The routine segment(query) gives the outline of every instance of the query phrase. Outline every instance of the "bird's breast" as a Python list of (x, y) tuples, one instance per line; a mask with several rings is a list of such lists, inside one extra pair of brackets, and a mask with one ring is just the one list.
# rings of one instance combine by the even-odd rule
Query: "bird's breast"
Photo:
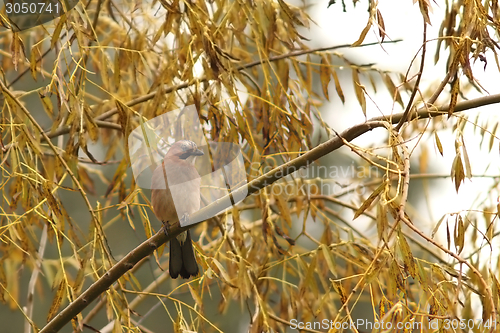
[(194, 166), (184, 161), (179, 160), (176, 164), (173, 160), (170, 164), (166, 159), (165, 162), (158, 166), (153, 173), (152, 182), (152, 187), (151, 202), (156, 217), (163, 222), (167, 222), (174, 221), (186, 214), (189, 216), (200, 209), (200, 188), (201, 180), (199, 175)]

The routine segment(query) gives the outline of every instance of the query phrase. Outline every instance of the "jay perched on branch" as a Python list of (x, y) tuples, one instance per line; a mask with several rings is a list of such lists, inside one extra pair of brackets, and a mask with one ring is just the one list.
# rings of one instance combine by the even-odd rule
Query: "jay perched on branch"
[[(153, 171), (151, 202), (155, 216), (164, 224), (166, 231), (173, 222), (179, 220), (182, 224), (189, 221), (189, 216), (200, 209), (200, 176), (192, 162), (187, 160), (189, 157), (204, 155), (194, 142), (187, 140), (182, 140), (174, 143), (167, 153), (162, 163)], [(194, 253), (189, 230), (170, 240), (169, 274), (174, 279), (180, 276), (185, 279), (198, 274), (198, 267)]]

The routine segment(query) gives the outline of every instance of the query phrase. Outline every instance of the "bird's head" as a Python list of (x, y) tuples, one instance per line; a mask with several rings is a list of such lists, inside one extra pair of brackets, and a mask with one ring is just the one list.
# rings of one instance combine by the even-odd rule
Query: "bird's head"
[(200, 150), (195, 143), (189, 140), (181, 140), (176, 142), (171, 146), (166, 155), (166, 158), (176, 157), (184, 160), (191, 156), (200, 156), (205, 154)]

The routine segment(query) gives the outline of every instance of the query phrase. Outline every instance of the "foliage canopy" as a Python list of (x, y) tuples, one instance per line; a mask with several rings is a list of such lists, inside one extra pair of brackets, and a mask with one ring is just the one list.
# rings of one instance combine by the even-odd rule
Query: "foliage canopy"
[[(430, 230), (423, 229), (410, 200), (412, 177), (428, 184), (438, 176), (424, 173), (429, 169), (429, 153), (424, 146), (431, 141), (438, 153), (444, 154), (440, 131), (447, 129), (454, 134), (455, 152), (450, 174), (457, 193), (466, 178), (473, 179), (472, 166), (465, 143), (465, 127), (475, 129), (493, 150), (499, 123), (481, 124), (479, 117), (469, 120), (466, 110), (500, 102), (500, 95), (489, 95), (473, 73), (476, 60), (498, 72), (497, 44), (500, 12), (496, 1), (447, 1), (437, 36), (426, 35), (433, 4), (426, 0), (415, 1), (422, 17), (423, 37), (416, 76), (379, 69), (374, 65), (358, 64), (342, 55), (348, 45), (311, 49), (307, 29), (312, 23), (304, 5), (296, 6), (284, 1), (164, 0), (149, 2), (81, 1), (75, 9), (46, 25), (21, 32), (0, 31), (1, 152), (0, 307), (14, 312), (27, 331), (56, 332), (70, 322), (75, 332), (90, 326), (102, 332), (148, 332), (172, 325), (176, 331), (221, 331), (238, 324), (226, 315), (240, 313), (253, 332), (282, 331), (296, 323), (329, 322), (329, 328), (361, 318), (378, 322), (418, 325), (423, 332), (435, 331), (434, 323), (447, 332), (446, 320), (482, 318), (482, 327), (494, 331), (500, 292), (498, 252), (492, 252), (498, 232), (498, 180), (492, 182), (487, 199), (432, 221)], [(163, 245), (168, 237), (161, 233), (149, 205), (149, 192), (137, 186), (130, 175), (127, 139), (131, 131), (153, 117), (194, 104), (210, 141), (240, 143), (252, 192), (243, 203), (195, 227), (197, 256), (203, 272), (198, 278), (181, 283), (168, 280)], [(355, 99), (364, 115), (383, 85), (395, 109), (340, 132), (323, 119), (319, 108), (329, 101)], [(333, 170), (327, 154), (344, 146), (348, 147), (357, 168), (338, 183), (322, 174), (311, 176), (299, 168)], [(368, 47), (364, 40), (370, 31), (378, 32), (381, 47), (390, 42), (382, 14), (375, 1), (367, 1), (368, 19), (353, 47)], [(438, 85), (423, 86), (421, 78), (435, 65), (425, 57), (430, 42), (436, 43), (434, 63), (446, 57), (446, 72)], [(362, 147), (351, 142), (359, 136), (374, 135), (376, 127), (386, 135), (385, 144)], [(373, 234), (359, 228), (361, 222), (373, 227)], [(421, 174), (410, 173), (410, 164), (418, 165)], [(438, 189), (424, 193), (430, 203)], [(485, 96), (473, 99), (467, 97), (474, 90)], [(0, 12), (0, 23), (9, 26), (4, 14)], [(326, 327), (304, 327), (311, 333)], [(367, 307), (372, 315), (359, 314)], [(328, 10), (341, 10), (335, 4)], [(154, 314), (148, 310), (162, 307)]]

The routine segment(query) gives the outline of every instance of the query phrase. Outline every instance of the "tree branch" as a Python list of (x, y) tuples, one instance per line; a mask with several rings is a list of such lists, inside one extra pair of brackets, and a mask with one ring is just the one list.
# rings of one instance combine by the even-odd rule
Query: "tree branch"
[[(134, 249), (95, 282), (91, 286), (50, 321), (39, 333), (56, 333), (61, 329), (100, 295), (106, 291), (112, 284), (137, 264), (140, 260), (154, 252), (157, 248), (182, 232), (194, 227), (196, 224), (185, 227), (179, 227), (178, 221), (176, 226), (171, 227), (168, 236), (161, 230)], [(237, 197), (248, 196), (292, 173), (307, 166), (319, 158), (338, 149), (344, 145), (344, 140), (350, 141), (373, 129), (386, 126), (388, 122), (397, 123), (405, 113), (400, 113), (386, 117), (375, 117), (364, 123), (356, 125), (344, 131), (340, 135), (336, 136), (298, 157), (272, 170), (234, 191), (231, 195)], [(204, 221), (221, 211), (229, 207), (229, 194), (200, 210), (191, 216), (192, 220)], [(454, 113), (486, 105), (500, 102), (500, 94), (497, 94), (459, 103), (455, 106)], [(430, 118), (447, 114), (448, 105), (436, 108), (422, 108), (411, 114), (407, 121), (419, 118)]]

